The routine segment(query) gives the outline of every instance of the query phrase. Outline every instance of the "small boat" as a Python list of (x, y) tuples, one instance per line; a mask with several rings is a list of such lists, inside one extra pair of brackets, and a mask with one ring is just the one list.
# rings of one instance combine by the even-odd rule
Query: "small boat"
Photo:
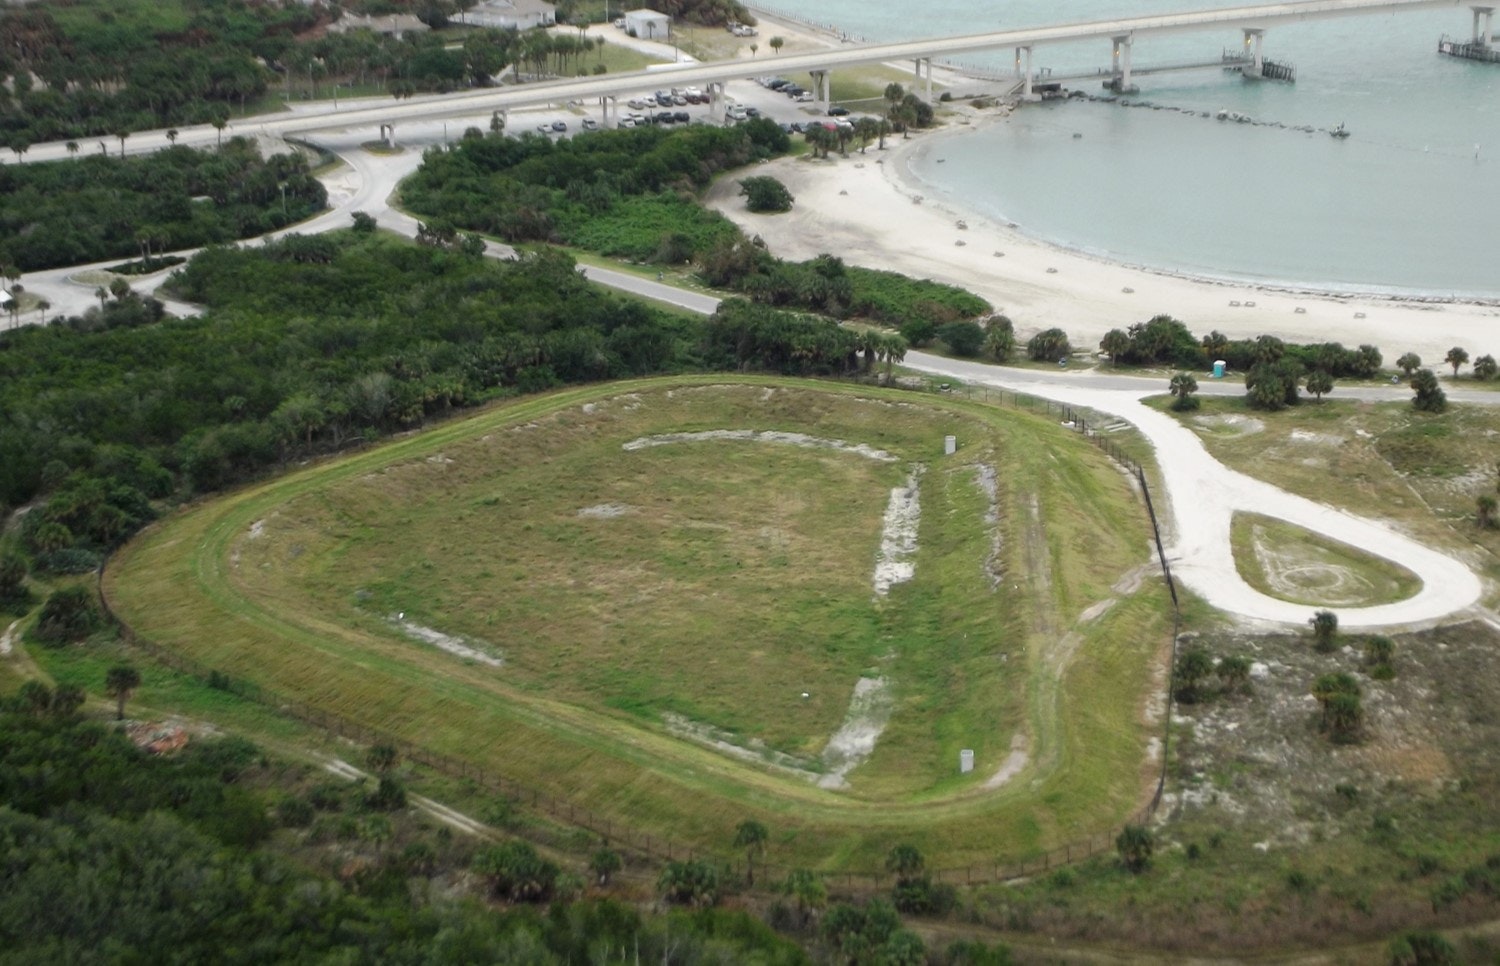
[(1214, 115), (1217, 119), (1222, 121), (1228, 119), (1230, 112), (1226, 109), (1221, 109)]
[(1346, 129), (1345, 125), (1341, 122), (1339, 126), (1328, 133), (1336, 139), (1345, 139), (1349, 137), (1351, 132)]

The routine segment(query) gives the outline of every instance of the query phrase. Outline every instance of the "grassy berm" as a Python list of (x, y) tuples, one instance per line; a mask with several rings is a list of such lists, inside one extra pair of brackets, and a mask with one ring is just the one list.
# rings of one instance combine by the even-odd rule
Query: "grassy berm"
[[(769, 864), (875, 871), (894, 842), (913, 842), (937, 869), (1018, 857), (1109, 829), (1138, 808), (1147, 779), (1149, 666), (1167, 640), (1163, 587), (1138, 575), (1148, 561), (1145, 517), (1124, 476), (1084, 440), (1040, 416), (913, 393), (775, 379), (678, 378), (589, 387), (522, 401), (199, 505), (155, 527), (118, 554), (103, 582), (115, 610), (139, 634), (228, 676), (466, 762), (591, 812), (620, 828), (727, 855), (736, 824), (752, 816), (772, 829)], [(810, 439), (682, 436), (716, 431), (802, 434)], [(976, 770), (959, 775), (959, 749), (974, 749)], [(900, 498), (915, 480), (919, 516)], [(958, 454), (943, 455), (944, 435), (959, 437)], [(884, 589), (878, 577), (910, 575)]]

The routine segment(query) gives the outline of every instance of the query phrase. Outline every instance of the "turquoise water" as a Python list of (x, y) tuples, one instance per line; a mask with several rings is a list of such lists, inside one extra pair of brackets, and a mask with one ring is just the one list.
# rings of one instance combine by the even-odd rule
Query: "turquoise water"
[[(1177, 110), (1070, 101), (1028, 106), (1007, 121), (936, 142), (911, 162), (932, 193), (1018, 226), (1038, 239), (1134, 264), (1174, 271), (1305, 287), (1487, 297), (1500, 297), (1500, 65), (1472, 63), (1436, 55), (1439, 35), (1468, 36), (1470, 11), (1459, 9), (1333, 20), (1273, 28), (1266, 35), (1265, 55), (1297, 66), (1297, 83), (1255, 82), (1219, 70), (1138, 77), (1139, 93), (1126, 99)], [(821, 0), (804, 14), (875, 42), (1231, 5), (1212, 2), (1103, 3), (1098, 0), (1034, 0), (998, 5), (975, 0), (888, 0), (879, 6), (853, 0)], [(1214, 58), (1242, 41), (1238, 30), (1137, 39), (1134, 65)], [(1037, 48), (1035, 63), (1059, 72), (1107, 65), (1110, 45), (1104, 43)], [(1198, 116), (1223, 109), (1248, 114), (1264, 125), (1235, 124)], [(1353, 136), (1340, 142), (1323, 132), (1344, 122)], [(1069, 84), (1091, 94), (1102, 93), (1094, 80)], [(997, 67), (1011, 66), (1008, 52), (989, 59)], [(1313, 134), (1290, 130), (1306, 124), (1321, 130)]]

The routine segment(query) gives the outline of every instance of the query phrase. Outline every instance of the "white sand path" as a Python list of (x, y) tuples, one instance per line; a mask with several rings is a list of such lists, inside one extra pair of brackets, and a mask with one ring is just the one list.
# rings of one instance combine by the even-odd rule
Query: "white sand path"
[(1402, 565), (1418, 575), (1423, 585), (1417, 594), (1400, 602), (1360, 608), (1329, 608), (1339, 615), (1340, 625), (1350, 629), (1431, 624), (1476, 606), (1482, 595), (1482, 582), (1467, 565), (1405, 536), (1389, 526), (1297, 496), (1229, 468), (1212, 457), (1195, 434), (1172, 417), (1144, 405), (1140, 399), (1160, 389), (1099, 389), (1088, 386), (1086, 378), (1037, 378), (1037, 374), (913, 353), (905, 363), (914, 368), (980, 384), (1015, 390), (1117, 416), (1133, 424), (1153, 445), (1167, 492), (1157, 505), (1171, 514), (1167, 552), (1174, 577), (1218, 609), (1247, 619), (1303, 625), (1317, 608), (1275, 599), (1254, 589), (1240, 577), (1233, 558), (1229, 529), (1234, 512), (1249, 511), (1281, 519)]

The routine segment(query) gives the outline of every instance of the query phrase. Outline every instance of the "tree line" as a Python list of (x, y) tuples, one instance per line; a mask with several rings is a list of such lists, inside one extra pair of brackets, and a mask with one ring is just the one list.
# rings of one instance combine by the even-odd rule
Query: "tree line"
[(944, 322), (989, 312), (987, 302), (957, 287), (886, 272), (845, 266), (841, 259), (826, 255), (805, 263), (786, 262), (773, 256), (758, 239), (747, 239), (729, 220), (698, 205), (694, 194), (721, 172), (786, 152), (788, 136), (770, 120), (757, 119), (728, 128), (697, 126), (674, 130), (639, 128), (600, 132), (557, 141), (525, 134), (518, 139), (472, 129), (455, 145), (429, 151), (420, 170), (403, 185), (403, 198), (412, 209), (430, 217), (499, 236), (512, 243), (542, 242), (572, 245), (605, 255), (658, 265), (693, 265), (704, 282), (774, 307), (812, 311), (838, 318), (859, 317), (894, 325), (918, 318)]
[(0, 263), (31, 271), (138, 255), (146, 262), (163, 252), (260, 235), (309, 217), (326, 207), (326, 190), (311, 173), (306, 158), (297, 152), (262, 158), (253, 140), (234, 137), (215, 151), (176, 146), (141, 157), (84, 156), (56, 163), (0, 166)]
[(487, 260), (466, 239), (428, 228), (421, 244), (380, 235), (367, 215), (352, 229), (310, 237), (294, 235), (257, 247), (210, 246), (169, 282), (174, 294), (208, 308), (199, 318), (163, 318), (160, 304), (124, 288), (84, 314), (44, 327), (30, 326), (0, 334), (0, 503), (11, 508), (41, 499), (18, 528), (33, 565), (51, 572), (84, 572), (156, 515), (163, 502), (232, 485), (305, 457), (378, 438), (490, 399), (570, 383), (690, 369), (758, 369), (803, 374), (847, 373), (870, 368), (866, 337), (824, 320), (730, 299), (707, 323), (605, 293), (582, 278), (568, 255), (551, 248), (509, 263)]
[[(6, 957), (18, 962), (157, 961), (248, 963), (299, 961), (419, 963), (528, 962), (543, 964), (591, 961), (592, 956), (634, 954), (685, 964), (740, 962), (796, 964), (810, 961), (797, 947), (745, 913), (708, 909), (648, 916), (610, 899), (565, 897), (543, 912), (525, 905), (501, 910), (432, 885), (464, 862), (473, 847), (404, 818), (402, 803), (378, 801), (378, 792), (345, 783), (317, 781), (304, 790), (291, 783), (308, 770), (273, 761), (240, 738), (193, 739), (175, 755), (148, 755), (122, 735), (82, 716), (82, 691), (31, 682), (0, 702), (0, 803), (0, 933), (6, 937)], [(325, 853), (342, 872), (337, 878), (315, 872), (278, 840)]]

